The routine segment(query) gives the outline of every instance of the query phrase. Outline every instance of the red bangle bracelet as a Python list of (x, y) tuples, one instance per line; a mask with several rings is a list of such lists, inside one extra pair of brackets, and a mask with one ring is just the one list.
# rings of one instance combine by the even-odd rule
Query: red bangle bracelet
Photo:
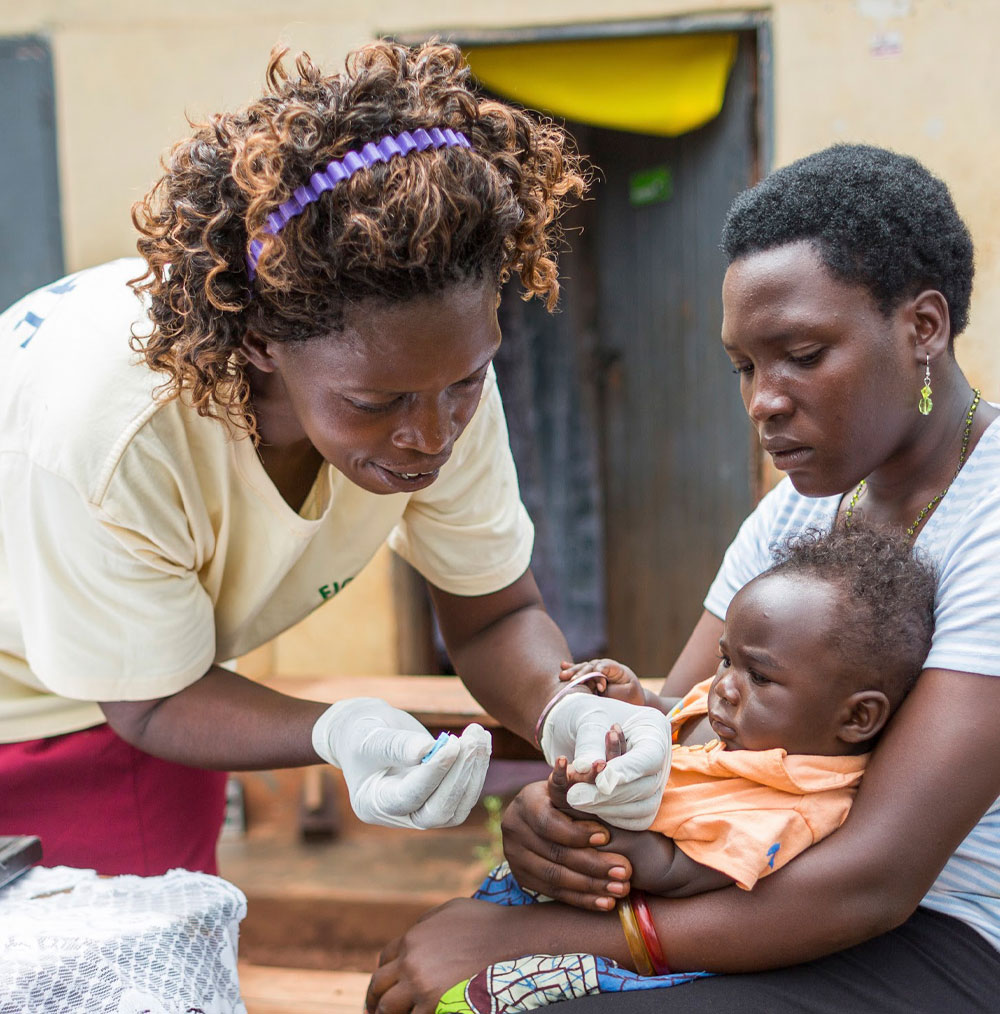
[(628, 896), (618, 900), (616, 908), (624, 934), (628, 949), (637, 973), (642, 976), (649, 976), (656, 973), (651, 959), (645, 946), (642, 932), (639, 927), (636, 915)]
[(669, 973), (669, 968), (666, 963), (656, 928), (644, 894), (639, 891), (631, 891), (630, 895), (633, 908), (642, 938), (654, 970), (655, 974), (660, 975)]

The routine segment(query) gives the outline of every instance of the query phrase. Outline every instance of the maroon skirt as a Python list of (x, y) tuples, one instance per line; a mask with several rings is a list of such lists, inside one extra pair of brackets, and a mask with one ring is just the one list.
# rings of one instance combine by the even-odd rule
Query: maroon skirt
[(216, 874), (216, 846), (224, 814), (226, 773), (188, 767), (154, 757), (133, 748), (104, 724), (84, 730), (49, 738), (0, 745), (0, 835), (32, 834), (41, 837), (44, 866), (64, 865), (95, 870), (102, 874), (160, 875), (173, 867)]

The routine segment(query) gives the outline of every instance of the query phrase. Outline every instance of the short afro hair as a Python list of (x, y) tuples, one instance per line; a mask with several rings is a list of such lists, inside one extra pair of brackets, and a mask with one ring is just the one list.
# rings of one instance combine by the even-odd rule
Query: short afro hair
[(930, 649), (934, 623), (934, 602), (937, 580), (934, 568), (914, 552), (911, 540), (906, 536), (854, 521), (850, 528), (839, 525), (827, 533), (811, 527), (771, 547), (774, 562), (766, 574), (795, 574), (832, 583), (841, 590), (842, 610), (837, 647), (853, 678), (869, 677), (869, 685), (857, 689), (881, 689), (895, 709), (915, 683)]
[(875, 146), (838, 144), (780, 168), (736, 197), (730, 208), (723, 229), (721, 246), (730, 263), (746, 255), (801, 241), (812, 243), (825, 266), (840, 280), (867, 288), (882, 314), (888, 315), (904, 300), (927, 288), (940, 291), (949, 303), (952, 340), (967, 326), (974, 269), (973, 244), (968, 230), (957, 211), (947, 186), (915, 159)]

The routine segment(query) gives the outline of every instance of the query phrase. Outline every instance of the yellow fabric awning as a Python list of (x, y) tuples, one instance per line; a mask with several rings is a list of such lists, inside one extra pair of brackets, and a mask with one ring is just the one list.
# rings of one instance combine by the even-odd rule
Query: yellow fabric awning
[(722, 107), (727, 80), (736, 55), (738, 40), (736, 33), (695, 34), (512, 44), (468, 48), (465, 53), (475, 76), (489, 89), (524, 106), (571, 120), (630, 132), (675, 136), (697, 128), (714, 118)]

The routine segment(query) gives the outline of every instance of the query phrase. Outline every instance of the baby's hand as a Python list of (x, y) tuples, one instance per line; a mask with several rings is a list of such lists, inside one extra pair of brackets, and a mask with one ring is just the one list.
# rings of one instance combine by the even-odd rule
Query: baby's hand
[(602, 658), (579, 663), (561, 662), (559, 678), (564, 681), (589, 672), (597, 674), (590, 685), (597, 694), (638, 706), (647, 705), (645, 692), (636, 675), (630, 668), (612, 659)]
[(564, 755), (557, 758), (547, 782), (548, 792), (552, 804), (558, 809), (578, 819), (593, 819), (592, 815), (576, 810), (568, 803), (567, 794), (571, 786), (578, 783), (593, 783), (608, 761), (623, 754), (626, 748), (625, 737), (621, 726), (614, 724), (607, 732), (605, 738), (606, 760), (593, 762), (587, 770), (579, 771), (569, 765), (568, 759)]

